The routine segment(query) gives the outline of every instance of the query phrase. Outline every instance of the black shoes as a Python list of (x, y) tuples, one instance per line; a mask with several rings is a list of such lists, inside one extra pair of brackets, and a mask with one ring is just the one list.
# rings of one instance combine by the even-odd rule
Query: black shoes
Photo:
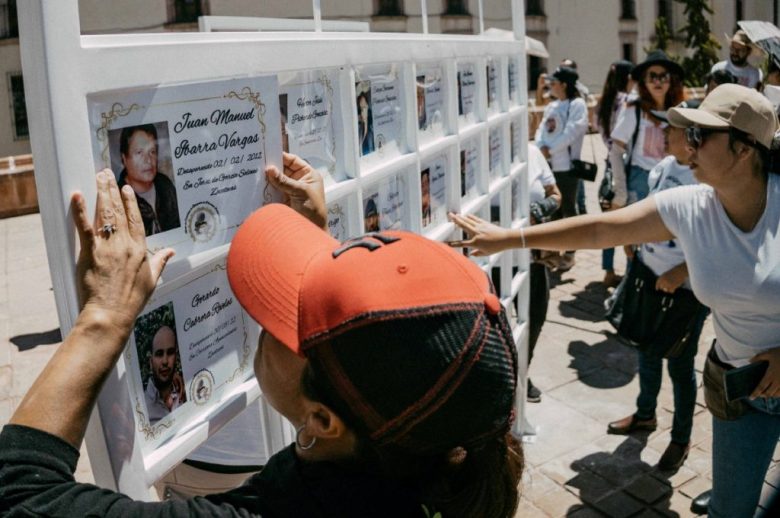
[(709, 490), (702, 493), (693, 499), (691, 504), (690, 511), (698, 515), (702, 515), (707, 514), (712, 490)]
[(663, 471), (676, 471), (681, 467), (688, 456), (690, 448), (690, 443), (682, 444), (675, 442), (671, 442), (661, 457), (658, 464), (658, 468)]
[(541, 400), (541, 392), (538, 388), (534, 386), (529, 377), (527, 384), (527, 391), (526, 396), (527, 402), (535, 403), (539, 403)]
[(655, 417), (645, 420), (638, 419), (634, 414), (625, 418), (612, 422), (608, 424), (608, 433), (611, 434), (623, 435), (640, 430), (653, 431), (657, 428), (657, 421)]

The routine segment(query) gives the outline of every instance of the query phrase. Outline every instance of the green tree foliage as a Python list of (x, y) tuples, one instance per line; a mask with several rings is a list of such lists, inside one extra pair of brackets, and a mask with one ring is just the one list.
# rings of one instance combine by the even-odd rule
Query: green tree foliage
[(715, 37), (711, 32), (707, 14), (713, 14), (709, 0), (674, 0), (686, 6), (684, 10), (687, 23), (679, 32), (683, 35), (686, 46), (694, 51), (692, 55), (683, 58), (681, 63), (686, 73), (685, 85), (690, 86), (702, 86), (704, 77), (718, 60), (718, 50), (722, 47)]
[(654, 50), (661, 50), (665, 52), (667, 51), (668, 43), (672, 37), (668, 21), (665, 17), (660, 17), (656, 19), (655, 26), (655, 39), (651, 46), (644, 49), (648, 54)]
[[(167, 326), (176, 332), (175, 318), (172, 301), (139, 317), (136, 321), (134, 329), (134, 334), (142, 382), (145, 388), (147, 383), (151, 376), (150, 361), (152, 350), (152, 340), (157, 331), (163, 326)], [(180, 355), (177, 359), (176, 370), (180, 371)]]

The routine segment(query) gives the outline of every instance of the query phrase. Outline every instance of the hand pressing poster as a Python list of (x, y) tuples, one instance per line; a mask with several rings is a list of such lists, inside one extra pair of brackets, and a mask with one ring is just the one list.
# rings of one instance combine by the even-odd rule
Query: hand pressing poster
[(93, 139), (93, 156), (97, 168), (111, 167), (120, 186), (130, 185), (135, 192), (147, 236), (147, 245), (152, 251), (172, 245), (177, 251), (174, 260), (227, 243), (246, 216), (263, 204), (278, 200), (278, 194), (266, 183), (264, 171), (268, 164), (281, 164), (281, 144), (279, 132), (268, 130), (280, 127), (276, 77), (255, 77), (193, 84), (173, 85), (94, 94), (87, 96)]
[(136, 423), (146, 448), (154, 447), (171, 434), (186, 427), (187, 422), (200, 413), (199, 409), (220, 398), (215, 396), (231, 385), (239, 384), (252, 375), (251, 360), (254, 349), (250, 343), (244, 313), (231, 291), (226, 274), (224, 260), (220, 260), (183, 279), (151, 300), (136, 321), (125, 356), (131, 371), (130, 391)]
[(338, 84), (337, 71), (309, 71), (289, 75), (280, 85), (279, 103), (281, 114), (282, 148), (286, 151), (300, 156), (322, 173), (327, 185), (345, 178), (342, 161), (338, 156), (340, 149), (337, 145), (338, 121), (336, 100), (338, 96), (337, 90)]

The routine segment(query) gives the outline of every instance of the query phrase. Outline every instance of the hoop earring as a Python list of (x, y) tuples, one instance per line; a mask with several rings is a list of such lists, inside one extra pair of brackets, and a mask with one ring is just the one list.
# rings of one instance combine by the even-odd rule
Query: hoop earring
[(300, 440), (300, 436), (301, 432), (305, 429), (306, 425), (303, 425), (296, 429), (296, 436), (295, 441), (297, 446), (302, 450), (309, 450), (315, 445), (317, 437), (313, 437), (310, 443), (306, 445), (303, 445)]

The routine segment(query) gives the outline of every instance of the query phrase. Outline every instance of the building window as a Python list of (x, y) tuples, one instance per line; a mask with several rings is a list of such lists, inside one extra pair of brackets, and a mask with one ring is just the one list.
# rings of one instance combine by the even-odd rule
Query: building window
[(401, 0), (377, 0), (377, 4), (376, 13), (377, 16), (403, 16), (404, 12), (402, 2)]
[(544, 9), (543, 0), (528, 0), (526, 4), (526, 16), (545, 16)]
[(469, 15), (465, 0), (447, 0), (444, 15)]
[(623, 43), (622, 46), (622, 59), (629, 61), (634, 62), (634, 48), (633, 44), (629, 43)]
[(532, 91), (536, 89), (537, 82), (540, 74), (544, 72), (543, 61), (542, 59), (536, 56), (528, 56), (527, 67), (528, 65), (528, 91)]
[(8, 85), (10, 92), (9, 99), (10, 97), (13, 131), (14, 139), (16, 140), (29, 138), (29, 133), (24, 93), (23, 78), (21, 73), (12, 73), (8, 75)]
[(657, 18), (664, 18), (666, 22), (667, 28), (672, 32), (673, 24), (673, 19), (672, 6), (673, 0), (658, 0), (657, 5)]
[(735, 17), (737, 21), (740, 21), (744, 19), (744, 8), (743, 1), (741, 0), (736, 0), (735, 5)]
[(6, 1), (0, 0), (0, 39), (11, 38), (18, 38), (18, 24), (17, 17), (16, 0), (8, 0)]
[(635, 0), (621, 0), (621, 20), (636, 20)]
[(174, 0), (174, 23), (195, 23), (198, 21), (198, 17), (204, 14), (200, 0)]

